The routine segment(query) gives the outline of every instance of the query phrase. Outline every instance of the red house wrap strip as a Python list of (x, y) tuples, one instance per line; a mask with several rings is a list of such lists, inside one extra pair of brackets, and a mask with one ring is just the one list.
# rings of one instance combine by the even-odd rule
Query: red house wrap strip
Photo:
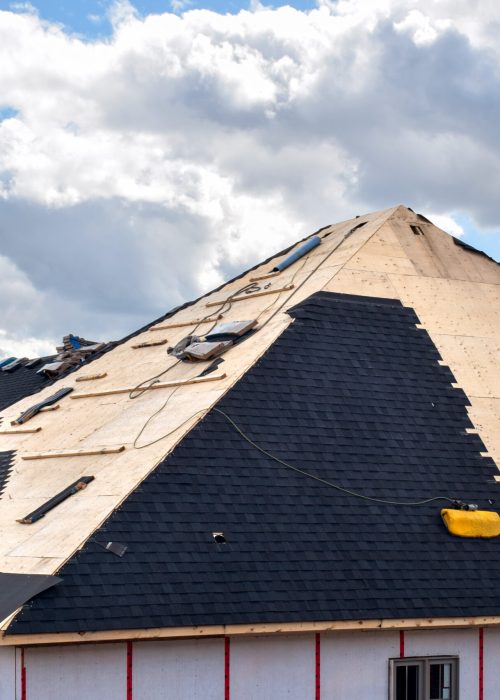
[(230, 700), (230, 637), (225, 637), (224, 656), (224, 683), (225, 691), (224, 696), (225, 700)]
[(315, 638), (315, 700), (320, 700), (321, 696), (321, 637), (320, 633), (316, 633)]
[(479, 627), (479, 666), (478, 671), (479, 679), (479, 691), (478, 696), (479, 700), (484, 700), (484, 629)]
[(127, 680), (126, 684), (127, 692), (127, 700), (132, 700), (133, 696), (133, 646), (130, 640), (127, 644), (127, 653), (126, 666)]

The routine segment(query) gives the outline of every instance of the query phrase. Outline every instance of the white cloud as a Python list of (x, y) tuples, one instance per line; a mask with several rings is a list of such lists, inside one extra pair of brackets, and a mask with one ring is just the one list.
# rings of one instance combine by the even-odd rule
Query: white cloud
[(0, 12), (0, 108), (13, 115), (0, 121), (0, 253), (21, 273), (35, 300), (46, 300), (35, 315), (19, 315), (14, 293), (5, 291), (15, 312), (1, 326), (13, 336), (55, 338), (69, 330), (97, 338), (114, 338), (187, 298), (197, 294), (311, 230), (332, 221), (403, 201), (416, 209), (439, 212), (447, 230), (460, 232), (450, 215), (462, 210), (484, 228), (497, 225), (500, 217), (498, 198), (500, 163), (500, 47), (496, 39), (500, 22), (500, 5), (487, 0), (478, 7), (466, 0), (422, 0), (417, 9), (411, 0), (326, 0), (307, 13), (289, 7), (256, 9), (232, 15), (196, 10), (140, 17), (129, 2), (117, 2), (111, 11), (112, 37), (86, 42), (30, 13)]
[(459, 238), (463, 237), (465, 232), (463, 226), (458, 223), (452, 216), (448, 215), (430, 213), (425, 215), (438, 227), (455, 237)]
[(48, 339), (28, 337), (20, 337), (15, 335), (11, 335), (6, 331), (0, 328), (0, 361), (9, 357), (23, 357), (32, 358), (53, 355), (55, 352), (55, 346), (52, 340)]

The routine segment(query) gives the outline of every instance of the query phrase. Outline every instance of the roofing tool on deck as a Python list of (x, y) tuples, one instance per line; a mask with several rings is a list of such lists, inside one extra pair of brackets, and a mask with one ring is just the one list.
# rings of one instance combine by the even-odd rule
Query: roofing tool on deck
[(279, 263), (273, 268), (273, 272), (281, 271), (287, 268), (297, 260), (304, 256), (308, 252), (316, 247), (321, 244), (321, 238), (316, 235), (311, 238), (307, 241), (295, 251)]
[(193, 335), (187, 336), (180, 341), (172, 348), (168, 348), (167, 352), (181, 360), (200, 361), (206, 361), (219, 356), (227, 350), (238, 340), (247, 334), (254, 328), (257, 323), (256, 319), (251, 320), (235, 321), (221, 323), (215, 326), (205, 337), (201, 337)]
[(492, 538), (500, 535), (500, 515), (494, 511), (484, 511), (469, 507), (463, 508), (445, 508), (441, 510), (441, 516), (446, 527), (451, 534), (459, 537), (472, 538)]
[(74, 390), (72, 387), (64, 387), (51, 396), (36, 404), (26, 410), (15, 420), (11, 421), (11, 425), (19, 425), (24, 423), (36, 415), (43, 409), (54, 404), (59, 400)]
[(71, 496), (86, 488), (88, 484), (94, 480), (94, 476), (83, 476), (53, 497), (37, 509), (26, 516), (16, 521), (22, 524), (32, 524), (42, 518), (51, 510)]

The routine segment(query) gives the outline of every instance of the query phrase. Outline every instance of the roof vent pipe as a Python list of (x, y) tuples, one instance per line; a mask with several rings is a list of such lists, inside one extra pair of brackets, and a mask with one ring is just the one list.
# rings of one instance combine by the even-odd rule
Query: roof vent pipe
[(273, 271), (281, 271), (288, 267), (308, 252), (319, 245), (321, 242), (321, 238), (316, 235), (311, 238), (295, 251), (279, 263), (273, 268)]

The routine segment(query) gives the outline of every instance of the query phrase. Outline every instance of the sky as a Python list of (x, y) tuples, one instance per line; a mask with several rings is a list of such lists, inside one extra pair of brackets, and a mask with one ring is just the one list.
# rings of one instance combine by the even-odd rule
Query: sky
[(93, 340), (116, 340), (184, 301), (196, 297), (321, 226), (371, 211), (403, 203), (500, 261), (500, 3), (492, 0), (320, 0), (268, 5), (255, 0), (118, 0), (35, 0), (31, 3), (0, 1), (0, 357), (48, 355), (69, 331)]

